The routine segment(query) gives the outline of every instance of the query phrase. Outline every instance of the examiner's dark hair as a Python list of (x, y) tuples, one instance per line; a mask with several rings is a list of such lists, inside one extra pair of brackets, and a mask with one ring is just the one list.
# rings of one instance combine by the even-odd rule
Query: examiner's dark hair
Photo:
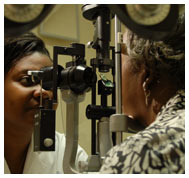
[(49, 57), (50, 57), (49, 53), (45, 46), (44, 42), (39, 38), (37, 36), (30, 32), (29, 32), (22, 35), (15, 37), (9, 37), (4, 39), (4, 75), (6, 75), (13, 66), (22, 58), (26, 56), (30, 55), (35, 52), (38, 52), (46, 55)]
[(126, 29), (126, 37), (124, 42), (125, 44), (125, 53), (132, 59), (131, 61), (133, 65), (133, 72), (138, 72), (143, 63), (147, 69), (153, 74), (155, 80), (157, 81), (159, 76), (162, 71), (167, 71), (167, 72), (174, 82), (175, 86), (179, 89), (185, 89), (185, 16), (183, 13), (179, 18), (177, 24), (172, 33), (172, 37), (164, 41), (159, 41), (147, 40), (139, 37), (128, 29)]

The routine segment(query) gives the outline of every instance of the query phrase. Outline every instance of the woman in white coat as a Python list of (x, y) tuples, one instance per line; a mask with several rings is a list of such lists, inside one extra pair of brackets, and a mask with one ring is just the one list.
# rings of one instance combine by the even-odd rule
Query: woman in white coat
[[(27, 70), (38, 70), (43, 67), (52, 66), (49, 53), (45, 47), (43, 41), (31, 33), (27, 33), (18, 37), (5, 39), (4, 53), (5, 57), (4, 62), (4, 129), (4, 163), (5, 161), (4, 169), (4, 173), (39, 173), (43, 174), (52, 173), (63, 173), (63, 169), (62, 167), (65, 148), (65, 135), (56, 132), (56, 147), (54, 152), (33, 152), (33, 144), (32, 137), (34, 121), (34, 116), (39, 107), (40, 89), (40, 85), (33, 83), (31, 79), (27, 74)], [(87, 153), (79, 146), (76, 159), (76, 168), (78, 168), (79, 161), (87, 161)], [(43, 100), (50, 98), (52, 98), (52, 92), (42, 89)]]

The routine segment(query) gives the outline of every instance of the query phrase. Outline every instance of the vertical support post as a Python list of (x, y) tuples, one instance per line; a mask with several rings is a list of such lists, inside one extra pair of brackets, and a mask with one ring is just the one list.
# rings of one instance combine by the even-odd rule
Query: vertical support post
[[(116, 87), (116, 114), (121, 114), (122, 112), (122, 107), (121, 103), (122, 105), (121, 90), (121, 46), (118, 42), (118, 32), (121, 32), (121, 23), (118, 18), (116, 14), (115, 17), (115, 71)], [(116, 144), (118, 144), (122, 142), (122, 134), (121, 132), (117, 132), (116, 135)]]

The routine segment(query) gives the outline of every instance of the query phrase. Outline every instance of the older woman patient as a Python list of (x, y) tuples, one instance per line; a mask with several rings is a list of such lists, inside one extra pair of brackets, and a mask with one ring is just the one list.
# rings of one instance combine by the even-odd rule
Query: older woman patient
[(185, 173), (185, 39), (184, 24), (185, 18), (181, 15), (173, 37), (165, 42), (160, 41), (156, 42), (152, 40), (146, 40), (139, 37), (127, 29), (124, 35), (124, 40), (125, 44), (122, 49), (122, 91), (123, 111), (126, 115), (130, 115), (136, 120), (146, 127), (145, 129), (132, 136), (128, 137), (124, 142), (116, 146), (109, 151), (102, 167), (101, 168), (101, 173)]

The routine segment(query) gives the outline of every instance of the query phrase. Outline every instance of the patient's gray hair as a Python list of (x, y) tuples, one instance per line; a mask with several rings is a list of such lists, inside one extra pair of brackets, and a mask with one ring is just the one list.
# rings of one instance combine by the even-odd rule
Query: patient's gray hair
[(179, 19), (177, 25), (173, 31), (173, 32), (170, 38), (163, 42), (164, 41), (159, 41), (147, 40), (139, 37), (128, 29), (126, 29), (126, 37), (124, 38), (124, 42), (126, 46), (126, 52), (128, 56), (132, 59), (133, 67), (133, 71), (136, 72), (140, 69), (141, 64), (144, 64), (149, 71), (153, 72), (157, 80), (159, 75), (162, 70), (167, 70), (170, 75), (177, 86), (181, 89), (185, 88), (185, 16), (184, 14), (179, 17)]

